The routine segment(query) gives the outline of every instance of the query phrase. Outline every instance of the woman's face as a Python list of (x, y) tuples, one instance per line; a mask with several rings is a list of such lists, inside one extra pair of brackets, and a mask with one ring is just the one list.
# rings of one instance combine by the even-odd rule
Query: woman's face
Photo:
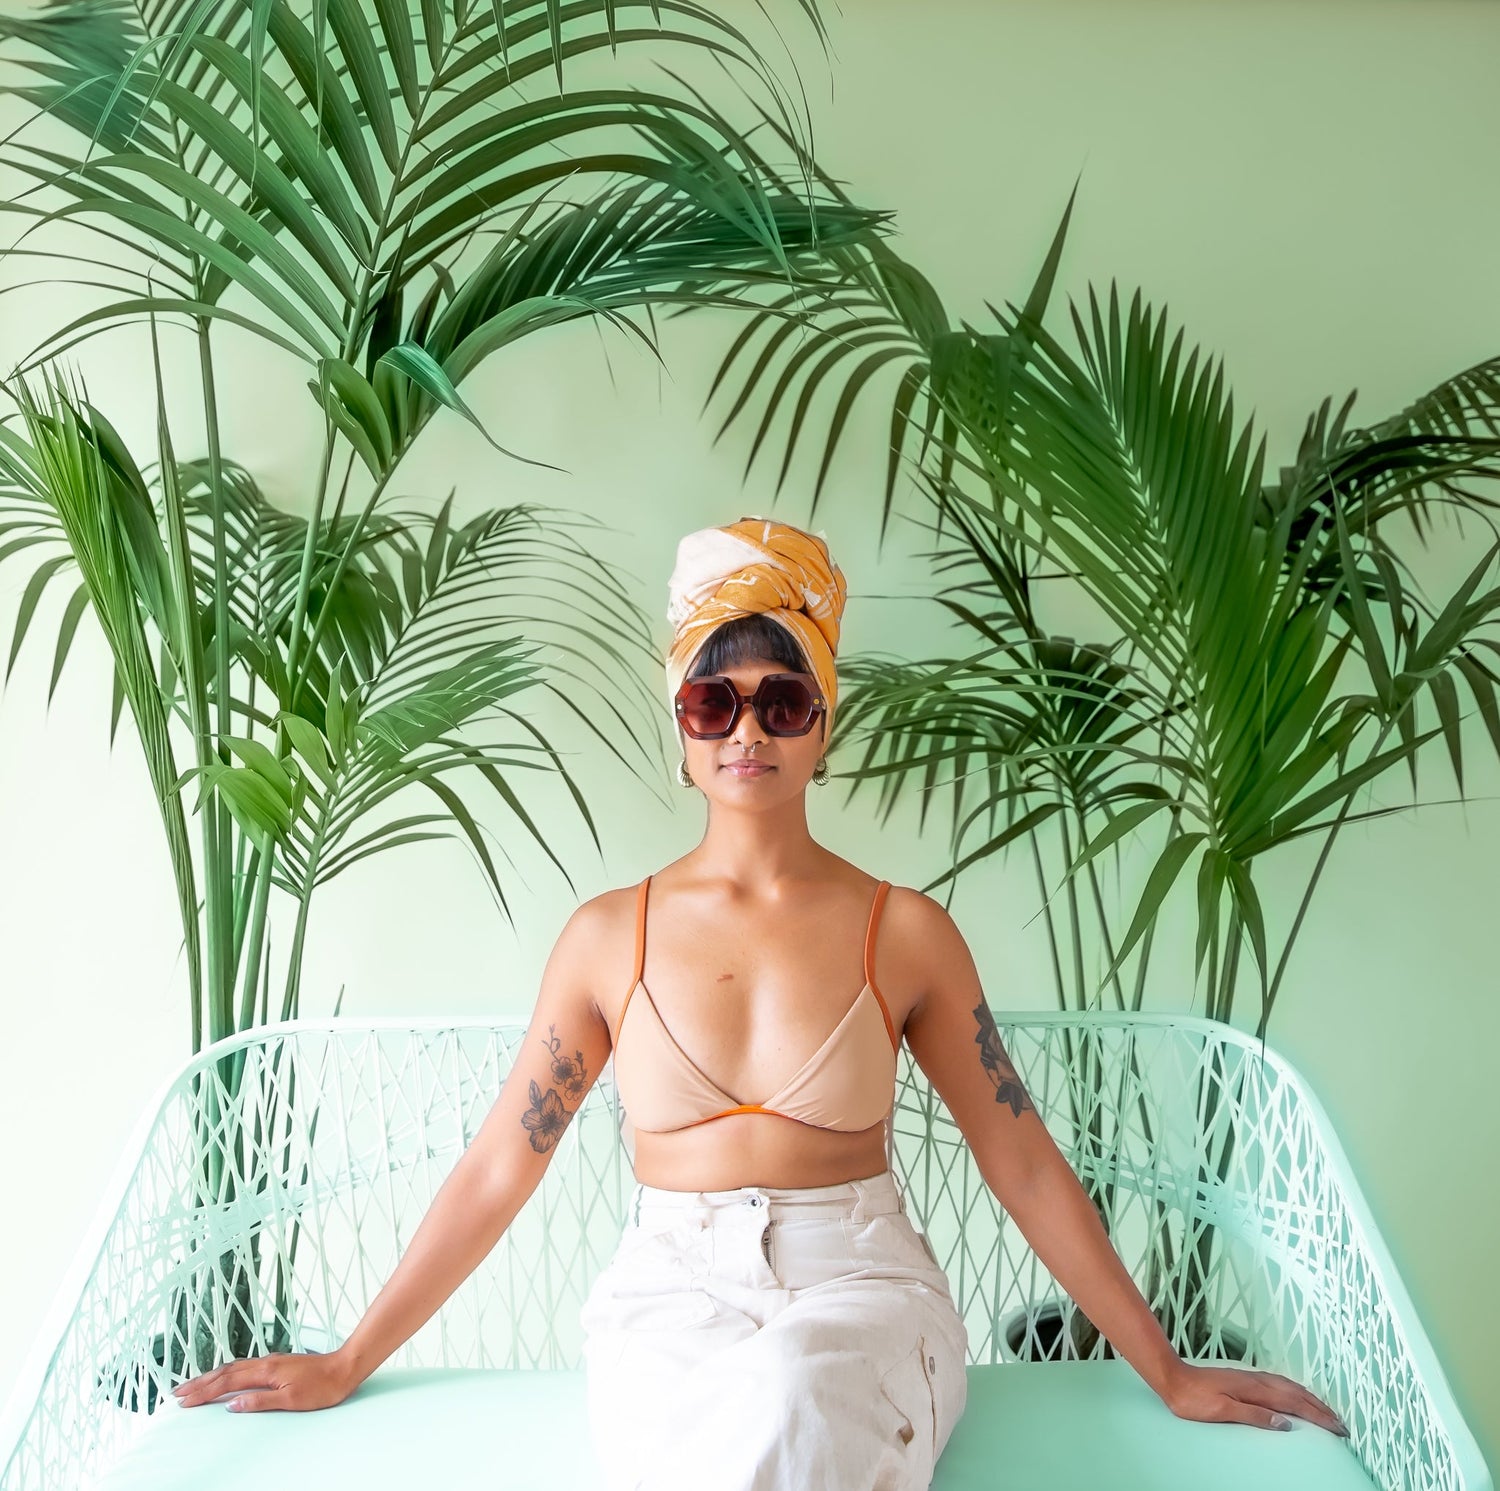
[[(721, 739), (701, 740), (688, 736), (678, 724), (678, 733), (689, 775), (709, 799), (742, 808), (777, 804), (804, 791), (824, 750), (825, 715), (819, 714), (810, 732), (801, 736), (771, 736), (764, 730), (753, 709), (746, 704), (731, 734)], [(792, 671), (776, 660), (754, 659), (722, 670), (742, 695), (751, 696), (764, 675)]]

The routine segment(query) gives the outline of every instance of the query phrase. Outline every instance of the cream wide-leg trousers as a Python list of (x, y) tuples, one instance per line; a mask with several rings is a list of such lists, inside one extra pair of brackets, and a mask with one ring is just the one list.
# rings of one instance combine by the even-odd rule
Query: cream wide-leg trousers
[(683, 1192), (636, 1185), (620, 1245), (581, 1309), (591, 1435), (608, 1491), (927, 1491), (938, 1458), (966, 1404), (966, 1333), (942, 1269), (907, 1214), (895, 1177), (889, 1172), (832, 1186)]

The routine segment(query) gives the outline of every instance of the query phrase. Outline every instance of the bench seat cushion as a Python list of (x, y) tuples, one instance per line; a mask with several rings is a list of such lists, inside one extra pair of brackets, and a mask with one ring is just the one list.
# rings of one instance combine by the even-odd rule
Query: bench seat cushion
[[(99, 1491), (336, 1491), (346, 1487), (371, 1491), (533, 1491), (540, 1486), (589, 1491), (600, 1483), (588, 1442), (582, 1371), (390, 1370), (378, 1371), (344, 1405), (319, 1413), (233, 1414), (214, 1404), (191, 1409), (166, 1405), (99, 1484)], [(932, 1491), (1073, 1491), (1246, 1491), (1273, 1486), (1282, 1491), (1371, 1491), (1373, 1485), (1354, 1457), (1350, 1442), (1299, 1419), (1290, 1432), (1177, 1420), (1127, 1363), (1108, 1361), (970, 1366), (968, 1407), (939, 1464)], [(706, 1477), (703, 1491), (718, 1491)]]

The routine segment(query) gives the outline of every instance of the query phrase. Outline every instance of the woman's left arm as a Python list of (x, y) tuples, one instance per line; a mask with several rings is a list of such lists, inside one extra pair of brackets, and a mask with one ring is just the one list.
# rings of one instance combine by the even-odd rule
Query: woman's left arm
[(910, 890), (892, 898), (885, 915), (903, 925), (889, 940), (888, 969), (920, 992), (905, 1025), (906, 1043), (967, 1140), (981, 1176), (1049, 1271), (1105, 1337), (1180, 1418), (1240, 1422), (1266, 1427), (1291, 1427), (1284, 1415), (1296, 1415), (1343, 1435), (1348, 1432), (1331, 1408), (1291, 1379), (1276, 1373), (1187, 1363), (1180, 1358), (1114, 1248), (1092, 1202), (1041, 1119), (1001, 1041), (968, 946), (949, 914), (932, 898)]

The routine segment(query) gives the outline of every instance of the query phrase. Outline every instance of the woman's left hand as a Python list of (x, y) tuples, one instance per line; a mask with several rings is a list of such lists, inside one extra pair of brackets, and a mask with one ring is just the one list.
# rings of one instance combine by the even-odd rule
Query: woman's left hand
[(1349, 1432), (1337, 1414), (1322, 1400), (1286, 1376), (1264, 1371), (1216, 1366), (1181, 1361), (1160, 1395), (1177, 1417), (1206, 1422), (1239, 1422), (1265, 1428), (1291, 1428), (1290, 1416), (1301, 1417), (1346, 1438)]

